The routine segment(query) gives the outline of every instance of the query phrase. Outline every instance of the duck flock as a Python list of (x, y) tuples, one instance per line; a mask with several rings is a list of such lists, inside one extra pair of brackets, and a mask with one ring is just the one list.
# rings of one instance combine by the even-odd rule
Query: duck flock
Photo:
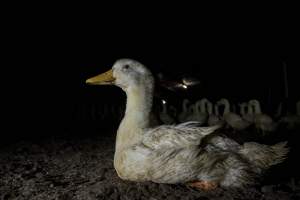
[(224, 125), (225, 128), (231, 129), (234, 131), (242, 131), (254, 127), (256, 131), (264, 135), (272, 133), (281, 128), (283, 128), (291, 131), (299, 129), (300, 125), (300, 101), (296, 102), (294, 112), (289, 112), (283, 113), (282, 104), (279, 104), (277, 109), (273, 115), (267, 114), (259, 101), (255, 99), (252, 99), (246, 102), (242, 102), (238, 104), (234, 104), (227, 99), (223, 98), (213, 103), (206, 98), (203, 98), (193, 103), (187, 99), (182, 100), (182, 109), (177, 109), (174, 105), (168, 104), (166, 100), (161, 100), (161, 106), (162, 108), (157, 115), (162, 124), (175, 124), (190, 121), (196, 121), (205, 126), (210, 126), (218, 124)]
[[(197, 121), (202, 126), (210, 126), (218, 124), (222, 125), (226, 129), (235, 132), (253, 130), (263, 136), (268, 135), (280, 130), (295, 131), (300, 129), (300, 101), (294, 102), (294, 104), (288, 106), (292, 109), (284, 109), (283, 103), (279, 103), (276, 109), (270, 112), (267, 112), (266, 105), (263, 105), (259, 100), (251, 99), (245, 102), (235, 103), (225, 98), (222, 98), (214, 102), (211, 101), (206, 98), (199, 99), (193, 102), (187, 98), (183, 99), (180, 103), (172, 104), (168, 100), (160, 98), (154, 106), (151, 118), (151, 122), (153, 126), (165, 124), (177, 124), (189, 121)], [(117, 104), (110, 102), (102, 104), (98, 103), (90, 103), (82, 104), (78, 107), (76, 116), (82, 120), (83, 119), (96, 122), (103, 121), (108, 121), (118, 125), (124, 115), (125, 105), (121, 104)]]

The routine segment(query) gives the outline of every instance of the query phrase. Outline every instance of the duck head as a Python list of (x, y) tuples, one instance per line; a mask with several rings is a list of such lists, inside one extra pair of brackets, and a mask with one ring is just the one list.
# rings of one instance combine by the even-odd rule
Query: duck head
[(222, 97), (219, 101), (218, 100), (216, 104), (219, 105), (224, 105), (229, 104), (229, 101), (227, 99), (223, 98)]
[(130, 59), (120, 59), (115, 62), (113, 66), (110, 70), (106, 72), (93, 77), (86, 80), (87, 85), (88, 84), (95, 85), (115, 85), (121, 88), (126, 92), (131, 89), (136, 88), (138, 88), (142, 86), (149, 87), (153, 88), (154, 82), (152, 74), (145, 66), (137, 61)]

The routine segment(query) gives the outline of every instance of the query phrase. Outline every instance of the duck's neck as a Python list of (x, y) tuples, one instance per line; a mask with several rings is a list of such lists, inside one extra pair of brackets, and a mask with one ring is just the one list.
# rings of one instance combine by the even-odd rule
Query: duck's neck
[(240, 107), (240, 114), (243, 116), (245, 116), (246, 112), (245, 110), (247, 106), (246, 104), (241, 104)]
[(226, 114), (230, 112), (230, 105), (228, 100), (224, 100), (224, 104), (225, 108), (224, 109), (224, 113), (222, 114)]
[(120, 125), (117, 133), (116, 146), (116, 151), (119, 151), (140, 141), (142, 137), (143, 130), (149, 127), (150, 115), (151, 109), (152, 107), (153, 89), (151, 86), (145, 87), (147, 86), (139, 86), (137, 87), (133, 87), (126, 90), (127, 98), (126, 108), (125, 115)]
[(182, 107), (183, 112), (187, 112), (188, 110), (188, 100), (185, 99), (183, 102), (183, 109)]
[(252, 105), (248, 105), (247, 109), (248, 107), (247, 114), (249, 115), (253, 115), (253, 106)]
[(208, 102), (207, 105), (207, 111), (209, 115), (212, 115), (213, 114), (213, 110), (212, 103)]
[(200, 112), (202, 113), (206, 113), (206, 105), (208, 102), (208, 100), (206, 99), (202, 99), (200, 105)]
[(255, 114), (261, 114), (262, 113), (261, 108), (259, 103), (255, 103), (254, 106), (254, 110)]
[(214, 106), (215, 114), (217, 116), (221, 115), (219, 113), (219, 107), (216, 103)]

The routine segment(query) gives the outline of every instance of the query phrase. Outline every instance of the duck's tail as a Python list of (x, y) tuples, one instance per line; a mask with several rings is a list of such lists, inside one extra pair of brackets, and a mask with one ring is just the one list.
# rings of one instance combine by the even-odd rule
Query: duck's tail
[(249, 162), (255, 166), (262, 170), (267, 169), (273, 165), (279, 164), (285, 160), (289, 151), (289, 147), (286, 147), (287, 142), (281, 142), (274, 145), (268, 146), (270, 145), (259, 144), (254, 142), (244, 143), (243, 147), (239, 152), (246, 157)]

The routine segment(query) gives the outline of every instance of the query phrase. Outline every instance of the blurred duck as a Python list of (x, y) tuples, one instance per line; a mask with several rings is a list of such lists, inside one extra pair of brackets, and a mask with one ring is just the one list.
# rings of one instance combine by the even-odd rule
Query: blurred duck
[(251, 123), (251, 124), (254, 123), (254, 115), (252, 106), (250, 105), (246, 102), (239, 104), (240, 108), (240, 114), (244, 120), (245, 120)]
[(188, 99), (184, 99), (182, 105), (182, 110), (178, 117), (179, 122), (186, 122), (188, 118), (191, 113), (188, 108), (188, 106), (190, 102)]
[(208, 117), (208, 115), (206, 111), (206, 105), (208, 101), (208, 100), (204, 98), (198, 101), (194, 104), (191, 107), (192, 112), (187, 119), (189, 120), (187, 121), (197, 121), (200, 125), (204, 125), (207, 121)]
[(249, 105), (253, 107), (254, 111), (254, 120), (255, 126), (257, 129), (262, 131), (263, 135), (264, 135), (267, 133), (275, 131), (277, 129), (277, 125), (269, 115), (262, 113), (259, 101), (254, 99), (249, 101)]
[(208, 125), (211, 126), (219, 124), (223, 126), (225, 123), (221, 116), (219, 115), (218, 106), (219, 105), (214, 105), (214, 110), (213, 108), (213, 104), (211, 102), (207, 102), (207, 111), (209, 116), (208, 119)]
[(224, 98), (223, 98), (217, 102), (217, 105), (223, 105), (225, 106), (223, 114), (223, 117), (226, 123), (235, 130), (241, 131), (247, 128), (251, 125), (251, 123), (245, 120), (239, 115), (230, 111), (230, 105), (228, 100)]

